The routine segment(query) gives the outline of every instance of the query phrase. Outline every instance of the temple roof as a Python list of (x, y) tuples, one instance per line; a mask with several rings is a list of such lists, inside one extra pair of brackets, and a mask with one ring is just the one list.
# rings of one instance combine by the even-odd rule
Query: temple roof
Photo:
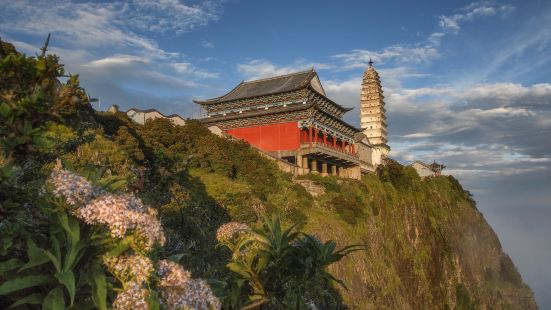
[(312, 69), (310, 70), (268, 78), (249, 81), (243, 81), (232, 90), (225, 95), (215, 98), (204, 100), (194, 100), (194, 102), (201, 104), (211, 104), (235, 100), (255, 97), (297, 90), (306, 87), (314, 77), (317, 77), (317, 73)]
[(203, 105), (208, 105), (242, 99), (245, 99), (276, 94), (294, 91), (309, 87), (330, 101), (344, 111), (349, 111), (353, 109), (344, 107), (327, 98), (318, 76), (313, 68), (308, 70), (299, 72), (262, 79), (247, 81), (243, 81), (228, 93), (222, 96), (210, 99), (202, 100), (192, 100), (196, 103)]

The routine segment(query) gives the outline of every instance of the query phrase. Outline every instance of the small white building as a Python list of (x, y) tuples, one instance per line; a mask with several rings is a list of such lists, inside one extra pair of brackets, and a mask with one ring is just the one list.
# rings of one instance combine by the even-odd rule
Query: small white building
[[(144, 125), (147, 120), (159, 118), (163, 118), (171, 120), (175, 125), (183, 126), (187, 122), (183, 118), (176, 114), (173, 114), (166, 116), (157, 110), (153, 109), (142, 110), (134, 108), (132, 108), (125, 112), (130, 119), (139, 124)], [(115, 113), (119, 112), (119, 108), (117, 105), (113, 105), (106, 111), (111, 113)]]
[[(165, 118), (171, 120), (174, 125), (183, 126), (186, 124), (186, 120), (181, 117), (180, 115), (176, 114), (166, 115), (154, 109), (141, 110), (139, 109), (133, 108), (125, 112), (131, 120), (143, 126), (147, 120), (159, 118)], [(119, 112), (119, 108), (117, 105), (113, 105), (106, 111), (113, 113)]]
[(153, 109), (142, 110), (134, 108), (132, 108), (125, 112), (134, 122), (144, 125), (146, 121), (158, 118), (163, 118), (171, 120), (175, 125), (181, 126), (185, 125), (185, 119), (176, 114), (173, 114), (166, 116), (157, 110)]
[(409, 166), (412, 166), (422, 178), (429, 176), (437, 176), (441, 175), (442, 170), (446, 167), (445, 166), (434, 162), (431, 164), (427, 164), (423, 162), (419, 161), (415, 161)]

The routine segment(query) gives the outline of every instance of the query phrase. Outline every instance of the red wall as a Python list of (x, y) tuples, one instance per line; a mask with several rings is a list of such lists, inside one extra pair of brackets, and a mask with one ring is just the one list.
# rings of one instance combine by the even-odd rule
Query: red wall
[(227, 130), (227, 133), (236, 138), (244, 140), (253, 145), (265, 151), (290, 150), (297, 149), (300, 144), (300, 131), (297, 122), (286, 122), (288, 123), (283, 123), (233, 129)]

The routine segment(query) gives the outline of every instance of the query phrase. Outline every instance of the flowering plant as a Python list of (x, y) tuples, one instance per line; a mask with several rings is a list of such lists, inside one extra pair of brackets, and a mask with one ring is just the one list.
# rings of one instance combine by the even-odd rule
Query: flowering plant
[[(51, 249), (38, 247), (32, 239), (28, 239), (28, 262), (7, 262), (0, 264), (0, 268), (12, 270), (19, 268), (19, 272), (29, 269), (38, 272), (39, 266), (44, 274), (37, 276), (18, 275), (0, 285), (0, 295), (10, 294), (19, 290), (42, 285), (50, 286), (51, 277), (47, 273), (47, 264), (51, 263), (55, 269), (54, 274), (60, 285), (52, 288), (45, 296), (35, 293), (20, 299), (16, 304), (35, 302), (40, 300), (44, 307), (65, 307), (68, 292), (69, 306), (74, 306), (80, 280), (78, 270), (86, 270), (81, 279), (86, 281), (95, 307), (99, 309), (107, 309), (108, 291), (107, 283), (111, 281), (115, 287), (119, 284), (120, 288), (113, 302), (114, 309), (146, 309), (155, 308), (160, 305), (167, 309), (220, 309), (220, 303), (204, 280), (192, 278), (190, 273), (174, 262), (164, 260), (154, 261), (151, 256), (155, 249), (163, 245), (166, 239), (156, 211), (144, 205), (138, 198), (131, 194), (117, 192), (124, 184), (111, 178), (107, 181), (97, 178), (106, 186), (101, 187), (74, 173), (62, 168), (59, 161), (47, 180), (48, 190), (45, 194), (45, 200), (51, 203), (50, 212), (55, 220), (52, 224), (50, 237), (52, 242)], [(106, 276), (104, 269), (110, 272), (113, 278)]]

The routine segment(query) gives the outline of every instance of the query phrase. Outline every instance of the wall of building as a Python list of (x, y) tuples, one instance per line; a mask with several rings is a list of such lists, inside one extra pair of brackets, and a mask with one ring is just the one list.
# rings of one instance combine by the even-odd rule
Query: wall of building
[(175, 125), (182, 126), (186, 125), (185, 124), (185, 120), (180, 117), (176, 116), (171, 116), (173, 117), (168, 117), (168, 119), (172, 121)]
[(372, 149), (372, 164), (375, 166), (381, 165), (383, 161), (383, 159), (387, 156), (388, 152), (388, 151), (386, 148), (377, 146)]
[(287, 123), (282, 123), (258, 126), (238, 128), (227, 130), (228, 134), (238, 139), (244, 140), (262, 150), (268, 152), (277, 151), (292, 150), (297, 149), (300, 145), (300, 131), (297, 122), (285, 122)]
[(434, 176), (434, 172), (427, 167), (419, 163), (416, 162), (411, 165), (416, 170), (420, 177)]
[(176, 116), (166, 117), (159, 112), (157, 111), (147, 111), (149, 112), (137, 111), (132, 109), (126, 112), (129, 117), (135, 122), (139, 124), (144, 125), (147, 120), (149, 120), (159, 118), (166, 118), (172, 121), (175, 125), (179, 125), (181, 126), (185, 125), (185, 121), (181, 118)]

